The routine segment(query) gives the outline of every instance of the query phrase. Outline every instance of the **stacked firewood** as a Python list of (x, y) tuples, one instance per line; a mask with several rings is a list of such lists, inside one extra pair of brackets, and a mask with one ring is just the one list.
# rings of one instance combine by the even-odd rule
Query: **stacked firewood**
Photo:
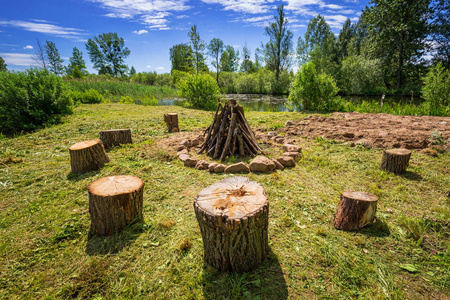
[(204, 135), (206, 135), (205, 141), (198, 152), (200, 154), (206, 151), (207, 155), (219, 160), (223, 161), (225, 157), (233, 155), (242, 157), (248, 155), (255, 156), (259, 153), (263, 153), (257, 142), (254, 134), (244, 116), (244, 111), (242, 107), (238, 105), (235, 100), (229, 100), (223, 105), (219, 102), (212, 124), (206, 129)]

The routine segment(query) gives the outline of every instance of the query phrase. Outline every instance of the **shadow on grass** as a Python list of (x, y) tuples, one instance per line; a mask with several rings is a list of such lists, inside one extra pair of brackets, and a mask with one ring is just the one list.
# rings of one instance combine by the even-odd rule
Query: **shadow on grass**
[(67, 175), (67, 179), (71, 181), (80, 181), (90, 177), (92, 177), (98, 174), (99, 174), (100, 170), (99, 168), (99, 170), (87, 172), (85, 173), (75, 174), (71, 172)]
[(371, 225), (370, 225), (359, 230), (359, 233), (369, 236), (374, 237), (388, 237), (390, 234), (390, 230), (388, 225), (384, 220), (378, 219), (377, 218), (376, 222)]
[(405, 171), (404, 173), (398, 174), (402, 177), (409, 180), (416, 181), (422, 181), (423, 179), (424, 178), (420, 175), (416, 173), (409, 171)]
[(206, 282), (203, 291), (204, 298), (209, 300), (222, 299), (288, 299), (288, 291), (286, 282), (284, 278), (284, 273), (277, 257), (271, 250), (267, 257), (258, 268), (250, 272), (245, 273), (225, 272), (221, 272), (207, 265), (204, 266), (203, 275)]
[(145, 231), (148, 226), (145, 222), (140, 222), (127, 227), (121, 232), (115, 235), (110, 236), (106, 236), (98, 235), (91, 229), (88, 234), (88, 239), (85, 251), (90, 256), (110, 254), (115, 254), (119, 252), (124, 248), (131, 244)]

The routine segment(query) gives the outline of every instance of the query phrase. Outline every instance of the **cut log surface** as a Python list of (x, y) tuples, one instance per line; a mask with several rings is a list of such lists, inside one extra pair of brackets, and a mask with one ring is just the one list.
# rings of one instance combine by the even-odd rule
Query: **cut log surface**
[(357, 230), (373, 222), (375, 218), (378, 200), (377, 196), (367, 192), (349, 191), (344, 191), (341, 195), (340, 202), (333, 222), (335, 227), (340, 230), (351, 231)]
[(99, 132), (100, 136), (105, 148), (106, 149), (116, 146), (119, 146), (123, 144), (127, 144), (132, 143), (131, 129), (114, 129), (112, 130), (107, 130)]
[(91, 227), (97, 234), (104, 235), (110, 235), (119, 232), (129, 224), (143, 220), (143, 193), (144, 183), (139, 177), (124, 175), (120, 175), (101, 178), (91, 183), (88, 188), (89, 198), (89, 211), (91, 218)]
[(164, 120), (167, 125), (169, 134), (170, 133), (175, 132), (179, 132), (178, 118), (178, 114), (176, 113), (169, 113), (164, 115)]
[(97, 139), (95, 140), (89, 140), (77, 143), (68, 148), (69, 150), (71, 162), (71, 169), (73, 174), (97, 170), (106, 163), (110, 161), (106, 153), (105, 149), (101, 140)]
[(194, 208), (201, 231), (204, 248), (204, 259), (206, 263), (222, 271), (247, 272), (258, 266), (268, 253), (268, 224), (269, 202), (263, 187), (255, 182), (243, 177), (236, 176), (224, 179), (202, 190), (194, 200)]
[(411, 155), (411, 151), (406, 149), (392, 149), (390, 150), (386, 150), (384, 151), (380, 168), (383, 170), (393, 173), (398, 174), (405, 172), (409, 164), (410, 157)]

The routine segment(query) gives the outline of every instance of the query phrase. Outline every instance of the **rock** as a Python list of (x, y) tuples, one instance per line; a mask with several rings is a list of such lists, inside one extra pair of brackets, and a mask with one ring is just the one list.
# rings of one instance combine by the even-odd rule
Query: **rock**
[(187, 149), (187, 147), (183, 145), (180, 145), (176, 147), (176, 150), (177, 152), (182, 150)]
[(180, 156), (182, 154), (189, 154), (189, 152), (186, 148), (184, 149), (183, 149), (177, 152), (177, 156)]
[(276, 167), (275, 163), (271, 160), (264, 156), (258, 156), (250, 162), (249, 167), (250, 171), (255, 172), (270, 172), (277, 168)]
[(277, 159), (279, 163), (285, 167), (291, 167), (295, 166), (295, 162), (294, 158), (293, 158), (289, 156), (283, 156)]
[(190, 140), (189, 143), (189, 147), (194, 147), (199, 145), (200, 143), (201, 145), (201, 141), (197, 138), (198, 139)]
[(286, 152), (282, 154), (284, 155), (282, 156), (289, 156), (293, 158), (294, 158), (294, 160), (300, 159), (302, 156), (302, 154), (298, 152)]
[(189, 140), (184, 140), (180, 142), (180, 146), (185, 146), (186, 148), (189, 147)]
[(243, 162), (241, 162), (234, 164), (230, 165), (224, 169), (225, 173), (234, 173), (243, 172), (247, 173), (250, 172), (248, 165)]
[(276, 136), (278, 134), (274, 131), (269, 131), (268, 134), (270, 137)]
[(438, 154), (436, 150), (428, 148), (424, 148), (426, 149), (422, 149), (420, 152), (427, 155), (435, 157), (438, 157)]
[(184, 165), (187, 166), (191, 166), (195, 167), (198, 162), (198, 160), (196, 159), (194, 159), (190, 157), (185, 160), (184, 161)]
[(285, 137), (281, 136), (276, 136), (272, 139), (277, 143), (281, 143), (280, 144), (284, 143), (285, 139)]
[(285, 122), (284, 126), (290, 126), (295, 125), (293, 121), (289, 120)]
[(214, 173), (221, 173), (225, 171), (223, 170), (225, 170), (227, 166), (223, 164), (218, 164), (214, 169)]
[(373, 148), (373, 142), (371, 140), (365, 139), (361, 139), (355, 142), (356, 145), (360, 144), (361, 145), (365, 148)]
[(196, 163), (195, 168), (199, 170), (204, 170), (208, 169), (209, 164), (210, 163), (204, 160), (201, 160)]
[(190, 155), (188, 154), (181, 154), (177, 157), (183, 162), (190, 158)]
[(276, 166), (276, 169), (281, 170), (285, 169), (284, 168), (284, 166), (277, 161), (279, 160), (273, 159), (272, 160)]
[(343, 137), (348, 138), (354, 138), (355, 134), (354, 136), (354, 133), (346, 132), (342, 134)]
[(301, 152), (301, 147), (297, 145), (289, 144), (285, 144), (287, 143), (283, 144), (283, 150), (286, 152)]
[(219, 164), (215, 162), (211, 163), (208, 165), (208, 168), (209, 172), (214, 172), (215, 167)]

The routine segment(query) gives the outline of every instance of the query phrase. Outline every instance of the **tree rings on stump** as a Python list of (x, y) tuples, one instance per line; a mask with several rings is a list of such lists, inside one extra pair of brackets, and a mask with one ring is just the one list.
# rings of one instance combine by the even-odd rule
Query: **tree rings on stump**
[(375, 195), (366, 192), (348, 191), (344, 191), (341, 195), (336, 214), (333, 221), (335, 228), (342, 230), (349, 231), (357, 230), (374, 221), (375, 217), (378, 199)]
[(411, 155), (411, 151), (406, 149), (392, 149), (390, 150), (386, 150), (384, 151), (380, 168), (383, 170), (393, 173), (398, 174), (405, 172), (409, 164), (409, 160)]
[(71, 167), (72, 173), (82, 173), (97, 170), (106, 163), (110, 161), (107, 155), (103, 143), (99, 138), (95, 140), (89, 140), (77, 143), (68, 148), (69, 150), (71, 162)]
[(99, 134), (106, 150), (107, 149), (115, 146), (119, 146), (122, 144), (127, 144), (132, 143), (131, 129), (114, 129), (112, 130), (100, 131)]
[(217, 269), (223, 271), (247, 272), (253, 269), (259, 265), (268, 253), (268, 224), (269, 202), (263, 187), (255, 182), (243, 177), (236, 176), (224, 179), (202, 190), (194, 200), (194, 208), (201, 232), (203, 240), (205, 262)]
[(167, 125), (169, 134), (170, 133), (175, 132), (179, 132), (178, 117), (177, 113), (167, 113), (169, 114), (164, 114), (164, 120)]
[(89, 211), (91, 218), (91, 227), (97, 234), (104, 235), (109, 235), (117, 233), (130, 224), (143, 220), (143, 193), (144, 183), (139, 177), (124, 175), (120, 175), (101, 178), (91, 183), (88, 188), (89, 198)]

